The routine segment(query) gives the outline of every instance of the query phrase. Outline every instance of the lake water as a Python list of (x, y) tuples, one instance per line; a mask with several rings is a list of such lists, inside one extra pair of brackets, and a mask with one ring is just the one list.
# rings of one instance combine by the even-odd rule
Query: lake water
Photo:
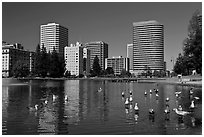
[[(73, 134), (84, 135), (88, 134), (99, 135), (112, 135), (137, 134), (142, 135), (155, 134), (159, 135), (172, 134), (202, 134), (202, 88), (193, 88), (193, 95), (189, 95), (189, 91), (191, 87), (174, 85), (150, 83), (142, 83), (130, 82), (131, 83), (120, 82), (114, 83), (114, 82), (98, 80), (62, 80), (58, 81), (48, 80), (24, 80), (2, 79), (2, 134), (15, 135), (20, 135), (25, 134), (29, 135), (44, 134), (48, 135), (55, 134)], [(199, 99), (195, 101), (195, 108), (192, 113), (181, 118), (172, 110), (180, 105), (182, 106), (183, 110), (190, 111), (189, 107), (194, 97), (199, 97)], [(124, 103), (126, 98), (130, 96), (129, 93), (130, 89), (132, 91), (133, 103), (126, 108)], [(154, 90), (151, 95), (149, 91), (154, 88), (159, 90), (159, 97), (156, 98)], [(166, 103), (168, 103), (170, 110), (169, 115), (164, 114), (164, 110), (166, 107)], [(139, 109), (139, 113), (135, 115), (134, 108), (136, 102), (138, 103)], [(149, 112), (150, 107), (154, 109), (155, 114), (150, 116)], [(175, 91), (182, 91), (179, 97), (175, 97)], [(34, 108), (35, 104), (39, 104), (37, 112)], [(121, 95), (123, 90), (125, 93), (125, 99)], [(102, 92), (97, 92), (100, 87), (102, 88)], [(170, 99), (169, 102), (165, 102), (167, 97)], [(68, 101), (64, 100), (66, 95), (68, 97)], [(147, 92), (147, 96), (144, 95), (145, 89)]]

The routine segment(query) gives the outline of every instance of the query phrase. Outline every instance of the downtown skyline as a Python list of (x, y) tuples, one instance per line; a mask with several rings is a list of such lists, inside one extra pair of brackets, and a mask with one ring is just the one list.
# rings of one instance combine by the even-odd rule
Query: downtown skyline
[(164, 59), (167, 63), (167, 69), (171, 70), (172, 66), (171, 57), (174, 57), (175, 63), (178, 54), (182, 52), (183, 41), (187, 36), (189, 22), (193, 14), (197, 9), (201, 11), (202, 6), (202, 2), (186, 3), (183, 2), (179, 3), (174, 2), (170, 3), (165, 2), (161, 3), (156, 2), (150, 3), (151, 2), (141, 3), (137, 2), (131, 3), (123, 3), (119, 2), (111, 3), (82, 3), (84, 2), (76, 3), (69, 3), (71, 2), (63, 3), (8, 3), (2, 2), (2, 40), (11, 43), (21, 43), (27, 50), (35, 51), (36, 47), (40, 42), (40, 25), (50, 22), (55, 22), (61, 24), (69, 29), (69, 44), (74, 43), (77, 41), (84, 43), (95, 41), (103, 41), (109, 44), (109, 57), (116, 56), (122, 56), (126, 57), (126, 48), (127, 44), (133, 43), (132, 35), (132, 23), (137, 22), (151, 20), (156, 20), (164, 25)]

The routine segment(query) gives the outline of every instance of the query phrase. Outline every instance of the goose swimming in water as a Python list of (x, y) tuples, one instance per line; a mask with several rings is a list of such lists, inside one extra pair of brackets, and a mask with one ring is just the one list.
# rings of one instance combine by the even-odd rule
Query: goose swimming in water
[(46, 106), (48, 104), (48, 100), (45, 100), (44, 103)]
[(126, 96), (125, 95), (124, 91), (123, 93), (122, 91), (122, 97)]
[(57, 96), (55, 95), (53, 95), (53, 100), (54, 102), (57, 98)]
[(135, 108), (134, 106), (135, 113), (138, 113), (139, 111), (138, 103), (135, 103)]
[(132, 95), (132, 91), (130, 89), (130, 95)]
[(144, 95), (147, 96), (147, 93), (145, 89)]
[(170, 100), (167, 96), (166, 101), (166, 102), (170, 102), (168, 101)]
[(194, 100), (192, 100), (191, 103), (190, 107), (188, 108), (193, 109), (195, 108)]
[(197, 97), (194, 97), (194, 99), (199, 100), (201, 98)]
[(170, 112), (169, 106), (167, 105), (164, 111), (165, 114), (169, 114)]
[(152, 90), (150, 88), (150, 94), (152, 94)]
[(66, 94), (64, 99), (66, 103), (68, 100), (68, 95), (67, 96)]
[(182, 92), (175, 92), (175, 96), (178, 97), (181, 93)]
[(133, 100), (132, 96), (130, 96), (129, 99), (130, 102), (134, 101)]
[(183, 109), (181, 105), (179, 105), (178, 108), (179, 111), (182, 111)]
[(189, 92), (190, 95), (193, 95), (193, 88), (191, 88)]
[(154, 114), (154, 110), (152, 108), (150, 109), (149, 110), (149, 114), (152, 114), (150, 115)]
[(33, 107), (26, 107), (30, 110), (28, 111), (37, 111), (38, 109), (38, 104), (34, 104), (36, 105)]
[(102, 90), (101, 86), (98, 90), (98, 92), (101, 92)]
[(184, 111), (180, 111), (176, 108), (172, 109), (174, 110), (176, 114), (180, 116), (184, 116), (190, 114), (190, 112)]
[(125, 105), (126, 108), (128, 108), (129, 102), (128, 100), (130, 99), (126, 98)]

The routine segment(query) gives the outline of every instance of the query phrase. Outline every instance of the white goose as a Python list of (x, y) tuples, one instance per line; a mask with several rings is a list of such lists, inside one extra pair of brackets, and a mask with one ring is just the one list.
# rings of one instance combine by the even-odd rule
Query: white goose
[(48, 100), (46, 100), (44, 102), (46, 106), (48, 104)]
[(194, 100), (192, 100), (191, 103), (190, 107), (188, 108), (193, 109), (195, 108)]
[(68, 95), (67, 96), (66, 94), (64, 99), (66, 103), (68, 100)]
[(170, 100), (167, 96), (166, 101), (166, 102), (170, 102), (168, 101)]
[(190, 114), (190, 112), (184, 111), (180, 111), (176, 108), (173, 109), (177, 115), (184, 116)]
[(178, 97), (181, 93), (182, 92), (175, 92), (175, 96)]
[(102, 90), (101, 86), (98, 90), (98, 92), (101, 92)]
[(129, 100), (130, 99), (126, 98), (125, 105), (129, 105)]
[(194, 97), (194, 99), (199, 100), (201, 98), (197, 97)]
[(126, 96), (125, 95), (124, 91), (123, 93), (122, 91), (122, 97)]
[(139, 110), (138, 103), (135, 103), (135, 108), (134, 106), (135, 113), (138, 113)]
[(36, 105), (33, 107), (26, 107), (30, 110), (28, 111), (37, 111), (38, 109), (38, 104), (34, 104)]
[(145, 89), (144, 95), (147, 96), (147, 93)]
[(150, 94), (152, 94), (152, 90), (150, 88)]
[(134, 101), (133, 100), (132, 96), (130, 96), (129, 99), (130, 102)]

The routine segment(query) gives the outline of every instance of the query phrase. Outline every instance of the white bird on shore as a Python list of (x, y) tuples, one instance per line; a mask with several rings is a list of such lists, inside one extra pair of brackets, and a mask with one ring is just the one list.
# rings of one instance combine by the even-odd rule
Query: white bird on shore
[(180, 111), (176, 108), (173, 109), (177, 115), (184, 116), (188, 114), (190, 114), (190, 112), (184, 111)]

